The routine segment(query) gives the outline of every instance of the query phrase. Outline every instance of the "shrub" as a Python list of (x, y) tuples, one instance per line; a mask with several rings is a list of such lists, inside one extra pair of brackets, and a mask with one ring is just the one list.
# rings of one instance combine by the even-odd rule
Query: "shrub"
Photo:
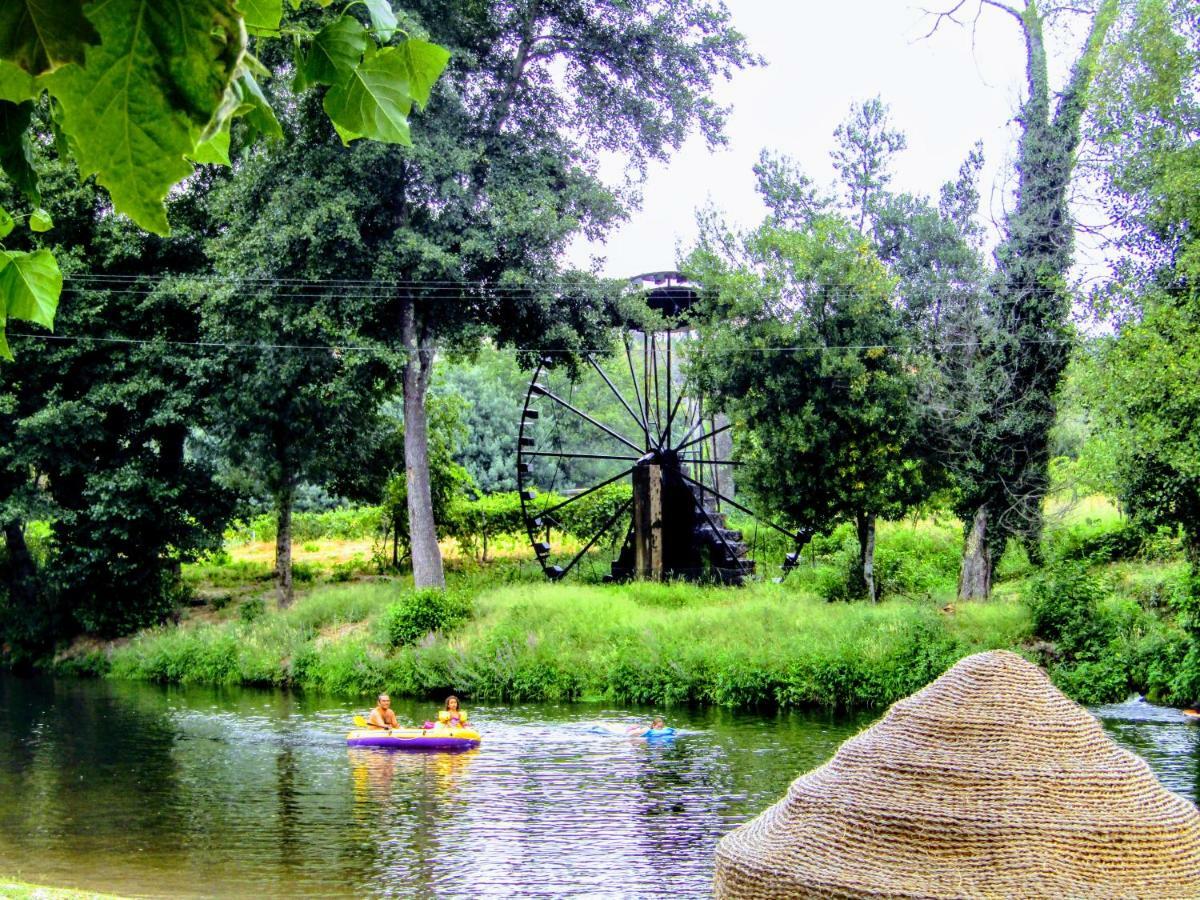
[(252, 623), (262, 618), (265, 612), (265, 602), (262, 597), (255, 597), (243, 602), (239, 608), (238, 613), (239, 619), (245, 623)]
[(383, 614), (383, 626), (389, 645), (396, 647), (415, 644), (431, 632), (447, 631), (469, 618), (471, 610), (470, 602), (461, 596), (454, 593), (432, 589), (410, 591), (404, 598), (388, 607)]
[(1098, 658), (1116, 634), (1116, 624), (1101, 604), (1109, 594), (1102, 580), (1088, 573), (1086, 566), (1079, 562), (1060, 562), (1049, 566), (1030, 580), (1024, 597), (1031, 610), (1035, 634), (1043, 639), (1054, 642), (1059, 652), (1068, 660)]

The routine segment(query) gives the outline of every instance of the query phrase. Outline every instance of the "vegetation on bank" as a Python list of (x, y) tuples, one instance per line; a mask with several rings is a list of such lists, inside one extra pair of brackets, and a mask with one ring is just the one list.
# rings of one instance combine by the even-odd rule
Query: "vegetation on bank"
[(1182, 705), (1195, 696), (1198, 669), (1175, 611), (1185, 598), (1187, 569), (1175, 538), (1164, 532), (1149, 539), (1132, 531), (1110, 508), (1093, 501), (1046, 535), (1047, 565), (1036, 571), (1014, 545), (1001, 563), (996, 600), (955, 604), (959, 525), (955, 520), (885, 523), (880, 528), (879, 577), (884, 603), (840, 603), (855, 572), (856, 537), (849, 525), (816, 542), (800, 567), (784, 584), (758, 583), (740, 590), (682, 583), (613, 585), (544, 582), (533, 560), (507, 557), (484, 568), (462, 557), (446, 594), (413, 591), (397, 580), (379, 578), (340, 584), (322, 569), (290, 609), (275, 610), (266, 582), (247, 594), (218, 593), (174, 625), (151, 629), (116, 645), (79, 644), (57, 661), (57, 671), (175, 683), (286, 686), (347, 696), (368, 696), (382, 689), (401, 695), (437, 696), (451, 690), (476, 700), (510, 702), (604, 698), (621, 703), (691, 703), (741, 707), (865, 708), (885, 705), (916, 690), (964, 655), (992, 648), (1011, 648), (1044, 665), (1067, 693), (1084, 703), (1116, 701), (1137, 690), (1160, 702)]
[(37, 885), (0, 876), (0, 897), (16, 900), (119, 900), (115, 895)]

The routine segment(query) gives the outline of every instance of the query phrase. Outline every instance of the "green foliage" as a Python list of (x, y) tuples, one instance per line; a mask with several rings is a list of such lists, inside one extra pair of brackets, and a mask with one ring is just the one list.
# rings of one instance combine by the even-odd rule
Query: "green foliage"
[(461, 596), (441, 590), (419, 589), (410, 592), (399, 601), (386, 609), (383, 615), (382, 626), (390, 647), (397, 647), (415, 644), (432, 632), (445, 632), (451, 630), (469, 617), (471, 612), (470, 602)]
[[(27, 134), (33, 102), (50, 94), (56, 140), (77, 162), (81, 179), (93, 176), (109, 191), (114, 208), (150, 231), (165, 235), (169, 229), (164, 200), (172, 189), (195, 172), (196, 163), (229, 163), (230, 127), (235, 118), (245, 119), (247, 134), (283, 135), (254, 77), (265, 70), (248, 49), (246, 35), (288, 37), (308, 82), (329, 84), (324, 106), (346, 140), (363, 137), (389, 142), (410, 144), (408, 118), (414, 103), (423, 108), (450, 55), (446, 50), (407, 33), (393, 46), (386, 46), (399, 31), (389, 0), (367, 3), (371, 31), (360, 25), (350, 2), (315, 36), (301, 14), (284, 26), (281, 0), (124, 0), (87, 4), (72, 0), (33, 2), (9, 3), (0, 15), (0, 164), (13, 182), (35, 205), (41, 202)], [(5, 338), (6, 318), (21, 318), (51, 327), (62, 283), (40, 298), (50, 314), (29, 318), (0, 279), (0, 356), (10, 357)], [(338, 44), (332, 57), (327, 32), (356, 34), (354, 42)], [(49, 226), (40, 210), (29, 219), (33, 231)], [(314, 66), (313, 60), (327, 60), (326, 68)]]
[(1016, 604), (965, 605), (955, 616), (944, 616), (926, 604), (890, 603), (877, 606), (830, 606), (780, 586), (762, 585), (736, 591), (676, 583), (636, 584), (614, 588), (525, 585), (483, 590), (467, 612), (461, 592), (407, 592), (398, 601), (393, 587), (373, 585), (325, 589), (303, 597), (289, 610), (266, 614), (256, 622), (183, 627), (145, 633), (112, 653), (113, 675), (183, 682), (290, 684), (352, 696), (388, 691), (420, 697), (451, 690), (482, 700), (535, 701), (606, 697), (617, 702), (695, 702), (734, 706), (859, 708), (884, 705), (921, 687), (962, 655), (991, 647), (1014, 646), (1028, 637), (1028, 618)]
[(688, 260), (689, 269), (707, 290), (706, 319), (692, 371), (700, 388), (735, 422), (735, 451), (743, 464), (738, 478), (764, 507), (777, 510), (796, 527), (818, 532), (844, 520), (872, 521), (874, 517), (899, 517), (928, 493), (913, 412), (917, 382), (901, 351), (905, 340), (891, 296), (893, 283), (863, 237), (839, 220), (829, 217), (816, 219), (807, 231), (789, 231), (766, 225), (741, 239), (710, 234)]
[[(38, 140), (35, 147), (56, 228), (44, 238), (21, 233), (10, 236), (27, 263), (46, 264), (41, 277), (59, 279), (49, 248), (32, 248), (53, 238), (55, 258), (75, 261), (86, 253), (94, 280), (78, 284), (74, 301), (57, 312), (75, 339), (61, 342), (30, 342), (19, 361), (5, 365), (0, 388), (0, 521), (18, 523), (38, 518), (49, 525), (32, 558), (38, 569), (32, 590), (12, 594), (13, 608), (0, 613), (2, 640), (36, 649), (85, 628), (109, 636), (143, 627), (172, 613), (184, 594), (178, 567), (218, 547), (233, 501), (216, 487), (210, 462), (189, 454), (190, 429), (203, 418), (203, 398), (212, 370), (196, 356), (164, 353), (169, 342), (195, 342), (199, 325), (195, 311), (170, 280), (159, 281), (152, 275), (169, 265), (178, 273), (201, 265), (193, 241), (173, 245), (137, 232), (128, 222), (112, 217), (107, 200), (91, 183), (79, 184), (77, 171), (53, 158), (54, 146)], [(180, 194), (171, 207), (180, 233), (194, 235), (198, 223), (188, 195)], [(0, 278), (24, 278), (33, 303), (39, 289), (24, 264), (8, 263)], [(139, 343), (114, 345), (106, 342), (113, 319), (132, 319), (124, 333)], [(9, 206), (17, 199), (10, 185), (0, 183), (0, 205)]]
[[(295, 541), (339, 540), (369, 540), (378, 534), (382, 523), (382, 508), (377, 506), (348, 506), (322, 512), (303, 512), (294, 514), (292, 520), (292, 534)], [(253, 541), (270, 542), (276, 540), (277, 520), (273, 514), (261, 514), (248, 520), (236, 523), (226, 534), (227, 541), (235, 544)]]
[(1100, 658), (1115, 635), (1115, 624), (1106, 616), (1103, 602), (1109, 595), (1108, 588), (1095, 576), (1091, 575), (1083, 565), (1076, 563), (1064, 563), (1049, 567), (1034, 577), (1027, 588), (1026, 599), (1032, 612), (1034, 630), (1037, 635), (1056, 644), (1057, 650), (1069, 661)]
[(245, 601), (238, 607), (238, 616), (240, 620), (245, 623), (252, 623), (261, 619), (265, 611), (265, 601), (260, 597), (256, 597)]
[(1021, 129), (1015, 168), (1021, 173), (1014, 204), (1005, 221), (1004, 238), (995, 251), (996, 268), (983, 304), (990, 327), (983, 330), (969, 380), (971, 407), (977, 411), (964, 440), (956, 441), (961, 463), (956, 467), (957, 513), (968, 524), (981, 509), (989, 516), (985, 545), (999, 551), (1010, 534), (1020, 537), (1032, 557), (1038, 553), (1042, 528), (1042, 505), (1049, 489), (1050, 433), (1055, 423), (1055, 396), (1070, 357), (1071, 299), (1066, 283), (1073, 252), (1073, 226), (1068, 199), (1081, 132), (1081, 124), (1097, 62), (1096, 53), (1113, 22), (1118, 0), (1103, 0), (1092, 10), (1084, 44), (1054, 104), (1043, 29), (1048, 13), (1035, 3), (1027, 5), (1019, 19), (1024, 39), (1028, 90), (1018, 119)]

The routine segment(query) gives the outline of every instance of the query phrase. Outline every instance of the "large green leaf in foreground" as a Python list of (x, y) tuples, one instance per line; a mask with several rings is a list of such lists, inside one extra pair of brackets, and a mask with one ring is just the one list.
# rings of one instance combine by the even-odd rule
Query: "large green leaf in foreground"
[(0, 357), (8, 359), (12, 358), (5, 336), (6, 320), (12, 318), (28, 321), (52, 330), (63, 281), (61, 272), (52, 254), (45, 249), (32, 252), (0, 252)]
[(422, 107), (427, 103), (430, 91), (449, 59), (449, 53), (440, 46), (413, 39), (396, 46), (374, 52), (369, 48), (361, 63), (343, 80), (330, 89), (324, 98), (324, 108), (345, 143), (363, 137), (387, 143), (411, 144), (408, 117), (414, 101)]
[(0, 58), (12, 61), (34, 76), (72, 62), (82, 63), (86, 44), (97, 42), (98, 36), (83, 14), (83, 0), (0, 0)]
[(162, 201), (171, 187), (193, 171), (186, 158), (219, 107), (244, 51), (244, 34), (234, 0), (106, 0), (84, 8), (101, 36), (101, 44), (87, 48), (85, 66), (67, 65), (50, 77), (50, 87), (63, 106), (62, 128), (72, 137), (82, 176), (94, 175), (112, 196), (115, 207), (149, 231), (166, 235), (168, 226)]

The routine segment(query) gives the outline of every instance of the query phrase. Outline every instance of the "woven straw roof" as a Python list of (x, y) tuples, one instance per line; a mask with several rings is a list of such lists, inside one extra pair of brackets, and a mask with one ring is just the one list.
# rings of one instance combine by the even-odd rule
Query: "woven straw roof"
[(878, 723), (845, 743), (828, 763), (794, 780), (785, 798), (720, 840), (716, 853), (715, 895), (725, 898), (866, 897), (1200, 897), (1200, 815), (1195, 806), (1161, 786), (1144, 761), (1114, 744), (1089, 713), (1059, 692), (1040, 669), (1011, 652), (994, 651), (965, 658), (925, 689), (895, 704)]

